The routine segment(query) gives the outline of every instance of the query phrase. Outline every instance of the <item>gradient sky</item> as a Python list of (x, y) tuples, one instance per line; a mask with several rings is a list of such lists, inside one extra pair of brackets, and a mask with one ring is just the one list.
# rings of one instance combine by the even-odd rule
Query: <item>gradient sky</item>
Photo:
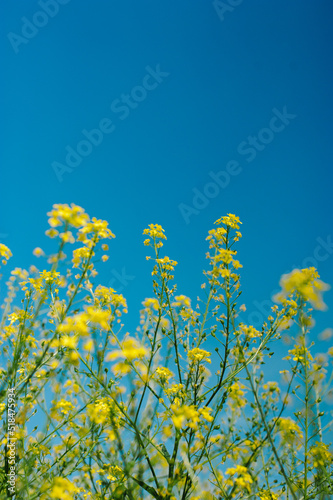
[[(116, 238), (110, 245), (110, 260), (101, 267), (99, 281), (122, 292), (129, 302), (128, 330), (135, 329), (142, 300), (152, 295), (151, 264), (145, 260), (142, 231), (150, 223), (159, 223), (165, 228), (168, 238), (165, 254), (179, 262), (176, 274), (179, 292), (196, 299), (200, 289), (207, 248), (206, 235), (216, 219), (230, 212), (239, 216), (242, 222), (243, 239), (239, 244), (239, 258), (242, 263), (243, 300), (248, 308), (242, 320), (258, 325), (263, 318), (262, 305), (278, 287), (280, 276), (294, 267), (316, 266), (323, 280), (333, 284), (332, 176), (332, 25), (333, 3), (328, 0), (260, 0), (229, 2), (235, 6), (226, 11), (209, 0), (160, 2), (125, 0), (120, 2), (71, 0), (16, 0), (1, 5), (1, 58), (4, 71), (1, 81), (1, 163), (2, 167), (0, 237), (14, 252), (9, 267), (39, 264), (31, 252), (37, 245), (51, 252), (52, 243), (43, 235), (47, 227), (47, 213), (54, 203), (77, 203), (91, 215), (108, 220)], [(325, 294), (329, 312), (315, 314), (317, 324), (314, 336), (333, 324), (333, 290)], [(104, 132), (88, 134), (98, 126)], [(96, 144), (87, 146), (87, 134)], [(73, 150), (83, 154), (73, 158)]]

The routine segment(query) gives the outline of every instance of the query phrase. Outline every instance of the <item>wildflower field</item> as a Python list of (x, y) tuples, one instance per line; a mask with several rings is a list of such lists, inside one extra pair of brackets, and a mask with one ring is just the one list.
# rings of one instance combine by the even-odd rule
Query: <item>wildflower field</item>
[[(45, 233), (54, 242), (54, 254), (46, 256), (40, 247), (33, 251), (42, 260), (42, 271), (33, 266), (28, 270), (17, 268), (11, 271), (2, 308), (0, 378), (1, 450), (0, 498), (35, 499), (214, 500), (249, 499), (270, 500), (333, 499), (332, 452), (330, 447), (331, 419), (324, 401), (332, 389), (333, 346), (319, 356), (312, 338), (312, 309), (325, 310), (322, 293), (329, 288), (320, 278), (315, 268), (297, 269), (282, 277), (276, 303), (260, 330), (238, 320), (242, 311), (240, 270), (242, 266), (237, 259), (237, 243), (241, 237), (239, 218), (232, 214), (219, 218), (207, 237), (207, 265), (197, 303), (179, 292), (174, 279), (175, 261), (164, 253), (165, 232), (159, 224), (152, 224), (142, 232), (152, 273), (152, 296), (143, 300), (139, 326), (135, 332), (126, 331), (127, 299), (115, 290), (98, 283), (97, 267), (108, 259), (109, 242), (114, 236), (106, 221), (90, 218), (80, 206), (57, 204), (49, 214), (49, 230)], [(281, 381), (265, 380), (265, 361), (281, 364), (272, 350), (287, 330), (292, 341), (287, 358), (289, 370), (281, 370)], [(12, 255), (10, 249), (0, 243), (1, 262), (5, 265)]]

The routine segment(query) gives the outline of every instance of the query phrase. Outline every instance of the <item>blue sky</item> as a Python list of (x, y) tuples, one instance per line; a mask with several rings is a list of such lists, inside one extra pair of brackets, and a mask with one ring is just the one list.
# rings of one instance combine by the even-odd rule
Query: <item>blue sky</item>
[[(2, 171), (0, 232), (2, 241), (14, 251), (11, 266), (27, 267), (36, 261), (31, 252), (37, 246), (50, 249), (43, 232), (47, 229), (47, 213), (54, 203), (77, 203), (91, 215), (108, 220), (117, 237), (110, 245), (110, 259), (101, 269), (99, 281), (106, 286), (110, 283), (127, 297), (130, 311), (127, 329), (135, 329), (142, 300), (152, 295), (150, 263), (145, 260), (142, 231), (150, 223), (161, 223), (167, 234), (166, 255), (179, 262), (176, 277), (179, 292), (196, 299), (200, 289), (207, 248), (206, 235), (216, 219), (230, 212), (238, 215), (243, 223), (239, 254), (242, 265), (243, 300), (249, 308), (242, 319), (258, 321), (263, 317), (262, 304), (277, 289), (280, 276), (294, 267), (316, 266), (323, 280), (333, 284), (332, 175), (332, 37), (331, 22), (333, 7), (330, 1), (279, 0), (227, 1), (228, 11), (210, 1), (136, 2), (132, 0), (118, 2), (66, 0), (18, 0), (2, 5), (1, 36), (1, 57), (5, 76), (1, 81), (1, 157)], [(329, 312), (316, 314), (316, 334), (332, 324), (333, 294), (331, 290), (326, 295)]]

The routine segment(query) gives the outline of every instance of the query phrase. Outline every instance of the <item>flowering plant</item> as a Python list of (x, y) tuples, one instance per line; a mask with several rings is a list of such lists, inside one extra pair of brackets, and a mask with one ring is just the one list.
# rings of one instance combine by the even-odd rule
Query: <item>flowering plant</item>
[[(333, 347), (325, 355), (315, 356), (308, 340), (312, 308), (324, 309), (322, 294), (327, 288), (314, 268), (298, 270), (282, 277), (276, 305), (260, 330), (239, 320), (240, 312), (246, 308), (237, 304), (241, 293), (239, 269), (235, 245), (241, 237), (239, 218), (231, 214), (218, 219), (208, 235), (208, 267), (197, 307), (193, 310), (191, 298), (178, 294), (173, 275), (177, 262), (162, 254), (166, 236), (162, 226), (151, 224), (144, 232), (144, 243), (152, 253), (146, 259), (152, 260), (153, 296), (143, 301), (140, 324), (135, 334), (123, 333), (123, 315), (127, 313), (126, 299), (115, 290), (95, 283), (97, 255), (102, 251), (101, 261), (107, 261), (108, 244), (104, 241), (115, 238), (106, 221), (90, 218), (80, 206), (55, 205), (49, 215), (48, 237), (58, 240), (57, 252), (49, 256), (47, 270), (14, 268), (7, 283), (8, 293), (4, 301), (1, 329), (0, 410), (2, 417), (0, 499), (16, 495), (21, 499), (162, 499), (166, 500), (279, 499), (325, 499), (333, 495), (332, 465), (333, 457), (327, 438), (329, 426), (323, 425), (322, 401), (331, 388), (332, 375), (327, 368), (333, 357)], [(262, 364), (273, 355), (269, 347), (280, 340), (286, 329), (294, 336), (294, 344), (285, 359), (291, 368), (282, 372), (285, 384), (283, 393), (277, 381), (266, 381)], [(3, 265), (11, 256), (10, 250), (1, 243), (0, 250)], [(43, 249), (35, 248), (34, 255), (45, 258)], [(297, 411), (291, 411), (292, 403), (298, 398)], [(65, 250), (73, 246), (69, 261)], [(22, 299), (20, 308), (16, 298)]]

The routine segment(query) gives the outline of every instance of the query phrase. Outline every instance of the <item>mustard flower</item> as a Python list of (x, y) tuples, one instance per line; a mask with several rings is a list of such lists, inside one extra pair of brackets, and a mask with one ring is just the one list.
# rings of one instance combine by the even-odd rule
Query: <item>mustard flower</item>
[(155, 377), (163, 384), (169, 384), (169, 379), (173, 377), (174, 375), (172, 371), (165, 367), (158, 367), (155, 372)]
[(37, 257), (40, 257), (45, 255), (44, 251), (39, 247), (36, 247), (33, 251), (33, 255)]
[(12, 253), (9, 248), (5, 245), (1, 243), (0, 244), (0, 257), (2, 257), (2, 261), (1, 261), (3, 265), (6, 265), (10, 257), (12, 257)]
[(132, 361), (138, 358), (144, 357), (148, 352), (146, 348), (138, 344), (135, 338), (127, 337), (122, 343), (121, 348), (110, 353), (106, 357), (106, 361), (122, 358), (124, 358), (129, 361)]
[(175, 302), (172, 303), (172, 306), (175, 307), (180, 307), (184, 306), (186, 307), (190, 307), (191, 303), (190, 298), (189, 298), (184, 295), (178, 295), (180, 296), (175, 296)]
[(329, 445), (321, 442), (317, 441), (315, 445), (311, 446), (309, 450), (309, 454), (310, 460), (314, 467), (316, 468), (320, 467), (324, 467), (330, 464), (332, 464), (333, 460), (333, 455), (328, 449)]
[(281, 292), (275, 296), (275, 301), (280, 301), (285, 297), (289, 296), (295, 293), (304, 301), (309, 301), (315, 309), (324, 310), (326, 309), (326, 305), (323, 301), (322, 296), (322, 292), (326, 291), (331, 287), (319, 279), (319, 275), (317, 271), (314, 267), (303, 269), (294, 269), (291, 273), (282, 275), (280, 280)]
[(101, 238), (115, 238), (115, 236), (108, 227), (108, 222), (103, 220), (100, 220), (95, 217), (93, 217), (91, 222), (86, 223), (79, 231), (81, 234), (86, 235), (90, 233), (93, 233), (96, 237)]
[(187, 354), (190, 361), (197, 362), (204, 361), (208, 361), (206, 362), (211, 363), (210, 357), (211, 353), (205, 350), (198, 348), (194, 348), (190, 350), (189, 350)]
[[(149, 228), (145, 229), (143, 232), (144, 235), (149, 235), (151, 238), (156, 239), (167, 239), (164, 233), (165, 231), (162, 227), (161, 225), (155, 224), (157, 225), (151, 224), (150, 223)], [(146, 241), (148, 240), (145, 240), (145, 245), (147, 244)]]
[(79, 492), (79, 490), (69, 479), (60, 477), (55, 477), (52, 485), (48, 493), (51, 499), (57, 499), (61, 498), (63, 500), (72, 500), (74, 494)]
[(70, 207), (66, 204), (53, 204), (53, 210), (48, 213), (49, 219), (49, 225), (53, 228), (59, 226), (61, 226), (64, 222), (76, 228), (78, 228), (86, 224), (90, 217), (85, 213), (84, 209), (72, 203)]
[(258, 493), (259, 497), (260, 500), (278, 500), (278, 496), (275, 494), (269, 491), (268, 491), (263, 490)]
[(277, 427), (280, 433), (281, 439), (283, 444), (289, 447), (295, 446), (298, 450), (301, 446), (301, 440), (303, 439), (303, 435), (298, 424), (289, 417), (285, 418), (281, 417), (277, 419)]
[(226, 484), (230, 486), (235, 486), (237, 491), (251, 493), (251, 484), (254, 482), (246, 467), (245, 466), (237, 465), (236, 467), (228, 468), (226, 471), (226, 475), (231, 476), (226, 480)]
[(216, 221), (215, 220), (215, 224), (219, 225), (223, 224), (228, 227), (232, 228), (239, 229), (239, 224), (243, 224), (240, 221), (239, 217), (229, 213), (227, 216), (222, 217)]

